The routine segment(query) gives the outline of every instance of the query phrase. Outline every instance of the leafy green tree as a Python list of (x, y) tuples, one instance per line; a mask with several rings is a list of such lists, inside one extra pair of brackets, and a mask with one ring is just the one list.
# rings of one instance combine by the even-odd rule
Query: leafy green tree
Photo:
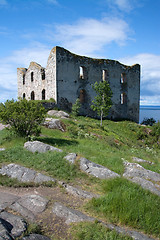
[(42, 104), (35, 101), (28, 101), (25, 99), (19, 99), (19, 101), (15, 101), (12, 99), (13, 100), (8, 100), (4, 103), (0, 103), (0, 118), (5, 124), (9, 124), (10, 125), (12, 130), (18, 134), (20, 136), (28, 136), (33, 134), (38, 135), (40, 134), (41, 130), (40, 125), (43, 121), (45, 117), (46, 111)]
[(96, 83), (92, 86), (95, 91), (97, 95), (93, 101), (92, 100), (93, 105), (91, 105), (91, 109), (92, 107), (93, 111), (96, 111), (98, 115), (99, 115), (101, 119), (101, 124), (100, 124), (102, 127), (102, 123), (103, 117), (107, 116), (110, 108), (111, 108), (112, 104), (111, 98), (112, 96), (112, 92), (110, 88), (109, 83), (106, 81), (105, 81), (98, 82), (94, 82)]
[(73, 103), (72, 109), (72, 113), (74, 116), (78, 116), (79, 112), (81, 106), (80, 99), (78, 98), (75, 103), (74, 105)]

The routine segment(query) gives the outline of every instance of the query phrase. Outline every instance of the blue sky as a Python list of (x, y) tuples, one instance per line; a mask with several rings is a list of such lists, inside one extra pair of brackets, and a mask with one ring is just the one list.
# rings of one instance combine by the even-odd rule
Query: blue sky
[(160, 32), (159, 28), (160, 18), (160, 0), (0, 0), (0, 95), (0, 102), (17, 97), (17, 67), (24, 67), (28, 68), (30, 62), (34, 61), (45, 67), (46, 65), (50, 50), (55, 46), (60, 46), (65, 48), (74, 53), (90, 57), (112, 59), (118, 60), (127, 65), (131, 65), (137, 63), (141, 64), (141, 105), (160, 105)]

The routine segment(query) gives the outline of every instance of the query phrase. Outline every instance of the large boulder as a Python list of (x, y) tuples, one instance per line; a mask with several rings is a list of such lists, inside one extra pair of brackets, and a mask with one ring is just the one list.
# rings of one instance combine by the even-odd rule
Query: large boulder
[(51, 110), (47, 112), (48, 115), (53, 116), (59, 117), (62, 118), (69, 118), (69, 114), (63, 111)]
[(21, 182), (30, 182), (41, 183), (50, 181), (55, 182), (55, 179), (54, 179), (50, 177), (37, 172), (31, 169), (21, 166), (17, 164), (10, 164), (8, 165), (2, 166), (2, 168), (0, 170), (0, 174), (5, 175), (9, 176), (7, 177), (15, 178)]
[(83, 172), (84, 171), (89, 174), (101, 179), (108, 179), (113, 178), (120, 177), (120, 175), (114, 172), (103, 166), (92, 162), (85, 158), (80, 158), (80, 168)]
[(63, 132), (65, 131), (65, 127), (64, 123), (62, 123), (59, 119), (47, 118), (46, 118), (44, 123), (43, 124), (44, 126), (50, 129), (57, 129)]
[(49, 151), (53, 151), (62, 152), (62, 150), (47, 144), (43, 143), (39, 141), (29, 141), (24, 144), (24, 148), (25, 148), (30, 151), (34, 153), (36, 152), (41, 153), (43, 153)]
[(3, 211), (5, 212), (1, 212), (0, 215), (1, 222), (6, 229), (12, 236), (17, 237), (21, 236), (23, 232), (25, 232), (27, 228), (27, 224), (24, 220), (24, 219), (19, 216), (14, 215), (10, 213)]
[(160, 182), (160, 174), (157, 173), (146, 169), (141, 166), (140, 164), (136, 163), (132, 163), (125, 161), (127, 162), (124, 162), (125, 167), (125, 171), (123, 175), (124, 177), (129, 178), (138, 177), (143, 178), (147, 180), (150, 180), (156, 182)]
[(79, 211), (69, 208), (65, 206), (60, 203), (56, 202), (53, 207), (53, 213), (57, 215), (56, 216), (60, 217), (65, 219), (65, 223), (68, 224), (77, 222), (86, 221), (94, 221), (94, 218), (92, 218), (86, 215)]

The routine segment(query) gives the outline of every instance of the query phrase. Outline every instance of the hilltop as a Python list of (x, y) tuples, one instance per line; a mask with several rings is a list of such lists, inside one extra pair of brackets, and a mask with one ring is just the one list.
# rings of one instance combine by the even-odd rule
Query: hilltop
[[(24, 183), (6, 176), (0, 175), (1, 191), (23, 197), (25, 193), (34, 194), (38, 194), (49, 200), (47, 209), (35, 219), (36, 227), (30, 231), (37, 231), (42, 233), (52, 239), (64, 239), (89, 240), (94, 239), (98, 240), (103, 239), (128, 239), (129, 237), (119, 235), (115, 230), (119, 228), (142, 233), (149, 237), (156, 239), (160, 237), (160, 151), (158, 139), (158, 134), (153, 127), (139, 125), (133, 122), (126, 121), (116, 122), (105, 120), (101, 128), (99, 121), (91, 118), (83, 117), (71, 117), (60, 119), (60, 129), (48, 129), (51, 118), (47, 119), (48, 122), (42, 128), (42, 134), (38, 137), (31, 137), (31, 139), (21, 138), (11, 133), (10, 130), (4, 129), (0, 131), (0, 148), (3, 149), (0, 153), (0, 167), (13, 163), (33, 170), (57, 180), (42, 184), (32, 182)], [(94, 222), (77, 223), (73, 225), (67, 225), (63, 219), (64, 217), (56, 216), (51, 210), (55, 202), (61, 203), (66, 207), (77, 210), (94, 219)], [(24, 148), (24, 143), (29, 140), (39, 141), (62, 150), (62, 152), (53, 152), (49, 151), (44, 153), (33, 153)], [(118, 175), (113, 178), (99, 178), (94, 175), (92, 170), (86, 171), (80, 166), (83, 159), (89, 168), (93, 162), (93, 168), (102, 166)], [(67, 161), (64, 157), (70, 153), (76, 153), (74, 164)], [(116, 227), (114, 231), (108, 230), (109, 222)], [(80, 195), (87, 192), (94, 194), (89, 198)], [(78, 189), (83, 190), (76, 195), (71, 194)], [(129, 173), (133, 172), (133, 175), (127, 175)], [(72, 188), (72, 192), (67, 190)], [(58, 210), (61, 206), (57, 205)], [(33, 228), (33, 222), (30, 226)]]

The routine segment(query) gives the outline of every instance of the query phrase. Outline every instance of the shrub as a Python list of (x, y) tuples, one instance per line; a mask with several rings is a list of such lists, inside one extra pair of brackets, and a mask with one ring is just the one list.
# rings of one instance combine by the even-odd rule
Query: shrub
[(78, 116), (79, 112), (81, 106), (80, 99), (78, 98), (75, 103), (74, 105), (73, 103), (72, 109), (72, 113), (74, 116)]
[(154, 136), (156, 141), (159, 141), (160, 139), (160, 122), (158, 121), (157, 123), (153, 125), (152, 133), (151, 131), (152, 136)]
[(141, 123), (141, 124), (153, 126), (153, 124), (157, 121), (153, 118), (144, 118), (144, 119)]
[(0, 103), (0, 117), (3, 122), (10, 125), (12, 130), (18, 134), (20, 136), (28, 136), (33, 134), (38, 135), (39, 135), (41, 131), (40, 129), (40, 125), (44, 119), (46, 111), (44, 107), (43, 107), (41, 103), (34, 101), (28, 101), (25, 99), (20, 99), (19, 101), (15, 101), (12, 99), (13, 100), (8, 100), (4, 103)]

